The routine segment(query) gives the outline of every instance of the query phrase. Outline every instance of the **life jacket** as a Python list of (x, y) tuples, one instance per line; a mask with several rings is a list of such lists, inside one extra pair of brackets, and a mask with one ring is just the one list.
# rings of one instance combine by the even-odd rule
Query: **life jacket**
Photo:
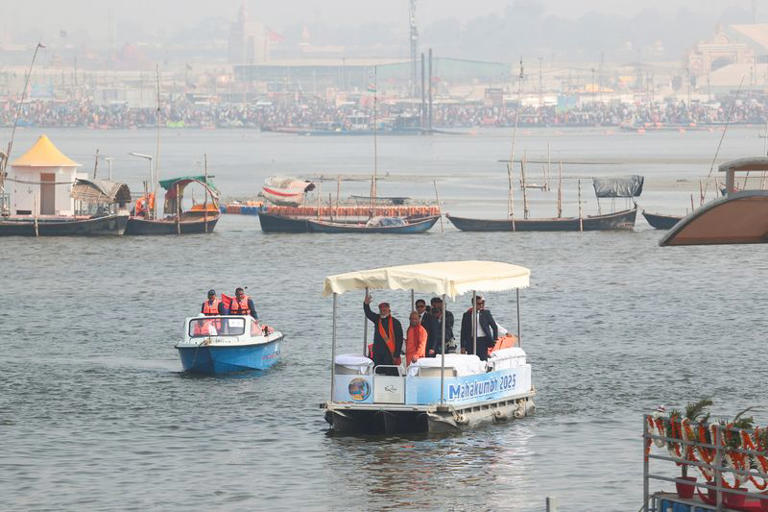
[(245, 294), (242, 299), (238, 299), (237, 297), (233, 298), (230, 305), (230, 315), (248, 315), (251, 313), (248, 302), (250, 297)]
[(207, 316), (216, 316), (220, 314), (218, 309), (220, 301), (216, 298), (214, 298), (212, 303), (206, 300), (203, 304), (202, 313)]
[(388, 328), (386, 332), (383, 326), (384, 320), (380, 320), (378, 323), (378, 331), (381, 337), (384, 341), (392, 357), (394, 364), (399, 365), (401, 360), (400, 355), (395, 353), (396, 348), (393, 324), (394, 325), (392, 316), (388, 315)]
[(198, 336), (201, 335), (207, 335), (205, 336), (215, 335), (218, 331), (218, 327), (213, 320), (207, 320), (205, 321), (199, 321), (195, 323), (194, 331), (194, 335)]

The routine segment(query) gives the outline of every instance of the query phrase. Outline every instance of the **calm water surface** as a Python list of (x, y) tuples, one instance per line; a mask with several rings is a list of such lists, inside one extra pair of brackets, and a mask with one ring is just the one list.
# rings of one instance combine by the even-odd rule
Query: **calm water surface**
[[(43, 239), (0, 239), (0, 281), (4, 305), (0, 342), (0, 508), (7, 510), (488, 510), (542, 511), (545, 496), (557, 496), (563, 511), (638, 510), (642, 500), (641, 414), (661, 404), (678, 405), (705, 395), (714, 397), (716, 413), (733, 414), (742, 407), (764, 404), (765, 319), (763, 290), (768, 274), (765, 247), (658, 248), (659, 234), (640, 222), (636, 233), (490, 234), (434, 231), (415, 237), (262, 235), (256, 218), (225, 215), (213, 235), (163, 238)], [(514, 423), (451, 436), (365, 439), (329, 435), (319, 405), (328, 395), (331, 301), (319, 296), (324, 275), (363, 268), (429, 260), (472, 258), (510, 261), (532, 268), (532, 287), (523, 292), (523, 334), (538, 391), (536, 415)], [(207, 151), (225, 196), (255, 192), (266, 175), (306, 169), (368, 173), (369, 144), (364, 140), (284, 137), (238, 131), (182, 132), (166, 136), (161, 150), (177, 174), (195, 166), (197, 152)], [(224, 378), (196, 378), (183, 375), (172, 343), (182, 334), (182, 318), (195, 313), (206, 289), (229, 290), (247, 284), (262, 317), (287, 335), (282, 362), (269, 372)], [(417, 196), (431, 197), (435, 175), (451, 209), (463, 213), (486, 211), (502, 216), (505, 177), (495, 160), (508, 156), (508, 137), (495, 133), (453, 138), (385, 138), (382, 153), (392, 171), (421, 176)], [(567, 155), (628, 156), (668, 155), (678, 164), (604, 167), (590, 174), (636, 172), (669, 183), (706, 174), (709, 165), (678, 162), (710, 159), (720, 133), (642, 135), (589, 131), (524, 133), (522, 140), (540, 150), (549, 138)], [(152, 150), (151, 132), (49, 131), (61, 150), (85, 164), (98, 146), (105, 153)], [(351, 294), (341, 297), (341, 344), (344, 351), (359, 351), (362, 326), (361, 297)], [(728, 157), (762, 152), (756, 130), (742, 129), (729, 134), (722, 153)], [(642, 200), (659, 210), (684, 209), (689, 190), (649, 188)], [(489, 294), (487, 303), (500, 323), (514, 327), (513, 294)], [(115, 162), (115, 174), (138, 188), (143, 165), (123, 157)], [(380, 293), (403, 321), (407, 317), (408, 294)], [(24, 130), (16, 148), (28, 148), (36, 134)], [(538, 196), (542, 216), (555, 195)], [(456, 314), (467, 306), (467, 297), (449, 306)], [(408, 184), (390, 181), (394, 194), (409, 189)], [(588, 168), (573, 173), (589, 177)]]

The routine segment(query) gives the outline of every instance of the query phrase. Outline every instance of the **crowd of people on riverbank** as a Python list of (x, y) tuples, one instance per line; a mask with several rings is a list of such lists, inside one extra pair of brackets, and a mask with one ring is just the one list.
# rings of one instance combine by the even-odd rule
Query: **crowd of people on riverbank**
[[(511, 127), (517, 122), (519, 126), (640, 126), (650, 124), (683, 125), (700, 125), (730, 123), (764, 124), (768, 118), (768, 102), (764, 99), (727, 99), (709, 103), (674, 101), (648, 103), (593, 102), (566, 106), (524, 106), (519, 109), (514, 105), (496, 106), (475, 102), (436, 102), (433, 107), (433, 128)], [(305, 97), (291, 103), (274, 103), (267, 101), (248, 103), (212, 103), (198, 104), (184, 99), (171, 102), (161, 107), (160, 118), (163, 126), (178, 128), (254, 128), (258, 129), (332, 127), (337, 130), (348, 130), (372, 128), (372, 105), (337, 104), (314, 97)], [(104, 129), (142, 128), (155, 126), (157, 115), (156, 108), (137, 108), (121, 103), (102, 105), (89, 100), (63, 101), (46, 101), (35, 100), (24, 102), (19, 117), (19, 125), (37, 127), (86, 127)], [(410, 127), (419, 127), (420, 106), (385, 102), (379, 105), (377, 117), (385, 128), (398, 125), (396, 118), (407, 120)], [(0, 125), (11, 126), (16, 114), (16, 104), (9, 100), (0, 104)]]

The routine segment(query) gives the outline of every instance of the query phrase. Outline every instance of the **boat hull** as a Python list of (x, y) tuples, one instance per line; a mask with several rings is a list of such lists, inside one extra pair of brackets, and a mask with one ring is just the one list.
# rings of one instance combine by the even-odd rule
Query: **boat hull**
[(647, 222), (654, 228), (657, 229), (668, 230), (672, 228), (678, 221), (682, 219), (682, 216), (671, 216), (667, 215), (653, 214), (643, 211), (642, 213)]
[(258, 213), (262, 231), (266, 233), (309, 233), (309, 227), (306, 219), (275, 215), (260, 211)]
[(478, 428), (486, 425), (504, 423), (530, 415), (536, 411), (533, 397), (535, 392), (523, 396), (494, 401), (480, 402), (460, 406), (417, 408), (412, 406), (407, 409), (399, 408), (346, 408), (330, 403), (325, 404), (325, 419), (331, 426), (334, 433), (341, 434), (389, 435), (396, 434), (431, 433), (454, 433)]
[(207, 221), (203, 217), (197, 218), (188, 218), (183, 220), (177, 224), (174, 220), (150, 220), (134, 217), (128, 219), (127, 226), (125, 230), (125, 235), (166, 235), (189, 234), (212, 233), (219, 219), (219, 216), (210, 216)]
[(254, 370), (266, 370), (279, 361), (282, 337), (270, 342), (251, 345), (229, 346), (213, 346), (177, 347), (184, 371), (191, 373), (207, 375), (216, 375)]
[(577, 218), (532, 219), (509, 220), (505, 219), (478, 219), (458, 217), (446, 215), (449, 221), (460, 230), (465, 231), (552, 231), (592, 231), (629, 230), (633, 229), (635, 223), (637, 208), (608, 214), (583, 217), (581, 221)]
[(417, 234), (426, 232), (436, 223), (440, 216), (432, 216), (430, 217), (415, 221), (403, 226), (391, 226), (369, 227), (364, 225), (350, 224), (310, 220), (307, 221), (310, 232), (321, 233), (355, 233), (378, 234)]
[(36, 228), (34, 219), (10, 219), (0, 221), (0, 236), (118, 236), (124, 234), (128, 221), (128, 215), (106, 215), (85, 219), (38, 219)]

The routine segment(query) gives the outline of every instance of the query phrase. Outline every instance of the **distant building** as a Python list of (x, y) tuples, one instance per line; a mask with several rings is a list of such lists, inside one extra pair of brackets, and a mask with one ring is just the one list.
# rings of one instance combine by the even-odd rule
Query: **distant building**
[(692, 76), (700, 77), (709, 75), (713, 71), (731, 64), (737, 64), (752, 63), (755, 55), (752, 49), (732, 35), (727, 34), (722, 28), (718, 27), (718, 31), (710, 41), (699, 42), (688, 56), (688, 68)]
[(11, 193), (11, 215), (74, 215), (74, 200), (71, 195), (72, 186), (77, 176), (77, 169), (80, 165), (65, 156), (50, 140), (46, 135), (41, 135), (33, 146), (23, 155), (12, 162), (9, 177)]
[(237, 19), (231, 26), (229, 40), (229, 63), (236, 65), (266, 63), (269, 59), (270, 32), (268, 28), (262, 23), (257, 20), (249, 20), (244, 1), (240, 7)]
[(768, 88), (768, 80), (766, 76), (766, 68), (768, 61), (768, 24), (750, 24), (746, 25), (730, 25), (724, 28), (719, 28), (711, 41), (698, 43), (688, 56), (688, 67), (693, 81), (699, 88), (706, 87), (712, 92), (725, 91), (738, 87), (740, 83), (746, 88)]

